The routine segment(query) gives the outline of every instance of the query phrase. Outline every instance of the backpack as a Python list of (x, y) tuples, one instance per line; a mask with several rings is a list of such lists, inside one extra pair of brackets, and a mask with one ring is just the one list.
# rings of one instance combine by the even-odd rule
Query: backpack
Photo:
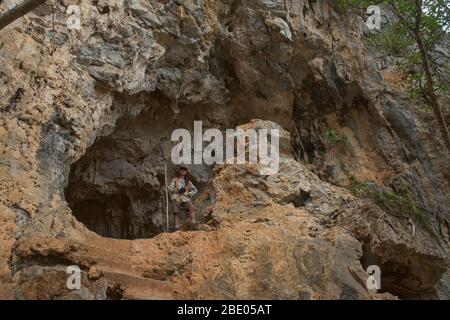
[[(185, 182), (186, 186), (186, 190), (185, 192), (189, 193), (190, 189), (190, 181), (186, 176)], [(180, 191), (179, 190), (178, 185), (179, 187), (179, 182), (180, 178), (176, 178), (175, 187), (176, 192)]]

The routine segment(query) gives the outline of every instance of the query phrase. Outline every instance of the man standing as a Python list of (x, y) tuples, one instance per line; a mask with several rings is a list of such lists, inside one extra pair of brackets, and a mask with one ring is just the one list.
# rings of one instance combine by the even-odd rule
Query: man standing
[(180, 231), (180, 208), (183, 206), (188, 210), (190, 219), (190, 224), (195, 231), (197, 229), (196, 216), (196, 210), (192, 203), (191, 198), (198, 192), (197, 189), (190, 180), (188, 173), (188, 169), (183, 166), (179, 168), (179, 175), (172, 180), (169, 186), (169, 190), (172, 194), (172, 205), (175, 223), (175, 231)]

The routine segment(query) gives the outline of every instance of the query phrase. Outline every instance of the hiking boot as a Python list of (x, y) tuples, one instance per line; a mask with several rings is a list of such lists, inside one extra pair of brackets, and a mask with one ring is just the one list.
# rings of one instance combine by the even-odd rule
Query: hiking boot
[(190, 225), (190, 229), (193, 231), (198, 231), (199, 229), (198, 223), (191, 223)]

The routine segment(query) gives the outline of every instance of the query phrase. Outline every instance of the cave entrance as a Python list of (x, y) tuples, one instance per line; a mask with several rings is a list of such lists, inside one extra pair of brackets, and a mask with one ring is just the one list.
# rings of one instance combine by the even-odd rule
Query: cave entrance
[(165, 212), (165, 202), (163, 190), (163, 171), (154, 159), (143, 160), (134, 157), (125, 150), (114, 133), (112, 135), (98, 139), (87, 151), (80, 160), (71, 166), (67, 187), (65, 189), (65, 196), (75, 218), (90, 230), (103, 237), (123, 239), (129, 239), (150, 238), (163, 231), (163, 216)]
[[(166, 230), (166, 206), (164, 182), (165, 165), (168, 165), (168, 175), (169, 179), (175, 174), (177, 167), (170, 162), (173, 144), (170, 137), (174, 129), (183, 128), (193, 131), (194, 120), (206, 118), (204, 114), (212, 111), (200, 105), (181, 109), (175, 116), (170, 107), (170, 101), (159, 95), (142, 95), (140, 96), (116, 96), (111, 113), (106, 116), (105, 124), (97, 138), (80, 159), (71, 165), (64, 192), (66, 200), (75, 218), (90, 230), (104, 237), (123, 239), (139, 239), (150, 238)], [(196, 166), (190, 169), (191, 177), (201, 193), (206, 186), (211, 170), (205, 166)], [(198, 204), (197, 221), (201, 219), (202, 204)], [(210, 126), (219, 124), (214, 118), (211, 122), (203, 121)], [(170, 225), (173, 226), (173, 216), (169, 215)]]
[(366, 271), (371, 265), (379, 266), (380, 270), (380, 275), (381, 289), (377, 292), (382, 293), (389, 293), (401, 299), (427, 299), (435, 297), (433, 286), (438, 282), (445, 269), (441, 270), (437, 267), (440, 263), (431, 261), (425, 256), (408, 257), (408, 254), (402, 246), (397, 255), (393, 255), (390, 259), (385, 261), (378, 255), (372, 252), (370, 242), (370, 240), (366, 240), (363, 244), (363, 254), (360, 260), (362, 266)]
[(117, 95), (114, 100), (110, 113), (104, 116), (103, 124), (96, 139), (79, 160), (71, 165), (64, 192), (66, 200), (76, 219), (92, 231), (103, 237), (123, 239), (139, 239), (150, 238), (164, 231), (166, 224), (166, 207), (164, 187), (164, 168), (170, 158), (170, 135), (173, 128), (181, 125), (173, 120), (168, 100), (160, 96), (139, 95), (135, 96), (123, 96)]
[(129, 214), (130, 200), (124, 195), (107, 195), (102, 199), (87, 199), (72, 203), (72, 209), (76, 218), (92, 231), (104, 237), (130, 239), (134, 236), (129, 229), (131, 223)]

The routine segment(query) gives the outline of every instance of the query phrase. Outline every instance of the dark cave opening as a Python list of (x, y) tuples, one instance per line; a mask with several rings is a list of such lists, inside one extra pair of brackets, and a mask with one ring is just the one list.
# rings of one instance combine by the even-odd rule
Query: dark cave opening
[(71, 166), (67, 186), (65, 190), (65, 197), (76, 219), (92, 231), (103, 237), (122, 239), (129, 239), (150, 238), (163, 231), (162, 223), (165, 199), (161, 187), (163, 183), (163, 177), (159, 171), (144, 173), (134, 161), (139, 160), (128, 158), (114, 140), (114, 135), (97, 140), (87, 151), (82, 158)]
[(130, 225), (128, 212), (130, 207), (130, 201), (126, 196), (118, 194), (120, 195), (112, 195), (104, 197), (104, 199), (100, 200), (86, 199), (72, 204), (72, 209), (77, 219), (92, 231), (104, 237), (129, 239), (133, 236), (129, 232), (129, 225)]
[[(170, 138), (173, 130), (179, 128), (192, 129), (195, 118), (201, 118), (204, 106), (181, 108), (180, 114), (174, 115), (168, 106), (170, 102), (162, 96), (141, 95), (143, 96), (117, 97), (111, 110), (117, 114), (109, 115), (109, 118), (117, 116), (116, 120), (108, 124), (112, 129), (100, 134), (82, 156), (70, 166), (69, 174), (64, 191), (65, 198), (75, 218), (90, 230), (103, 237), (132, 240), (150, 238), (166, 231), (166, 203), (164, 183), (165, 167), (167, 165), (169, 183), (178, 168), (170, 161), (173, 144)], [(201, 194), (205, 188), (211, 169), (206, 166), (192, 166), (191, 177)], [(201, 220), (200, 214), (206, 204), (199, 201), (197, 209), (198, 213), (197, 220)], [(169, 224), (173, 227), (173, 216), (169, 213)], [(134, 108), (133, 112), (128, 108)]]
[(369, 242), (364, 242), (362, 246), (363, 250), (363, 254), (360, 261), (365, 271), (371, 266), (378, 266), (380, 271), (379, 275), (381, 288), (377, 293), (389, 293), (403, 300), (425, 299), (428, 297), (433, 297), (433, 293), (432, 284), (439, 280), (439, 272), (433, 272), (429, 267), (434, 268), (432, 263), (428, 266), (418, 257), (407, 257), (407, 255), (402, 256), (401, 250), (397, 256), (393, 256), (389, 259), (385, 259), (371, 251)]
[(64, 192), (66, 200), (75, 218), (90, 230), (104, 237), (122, 239), (137, 239), (150, 238), (165, 231), (165, 211), (164, 172), (170, 140), (170, 129), (167, 123), (171, 121), (169, 112), (158, 113), (158, 109), (167, 110), (168, 108), (157, 108), (163, 103), (168, 104), (162, 97), (142, 96), (123, 97), (117, 96), (104, 126), (105, 130), (99, 135), (78, 161), (71, 165)]
[(369, 270), (369, 266), (378, 266), (380, 269), (380, 274), (371, 273), (375, 278), (379, 277), (380, 283), (378, 284), (381, 288), (377, 291), (380, 293), (389, 293), (398, 297), (401, 299), (409, 298), (404, 289), (401, 289), (398, 285), (403, 277), (407, 276), (407, 272), (402, 272), (397, 268), (396, 268), (394, 263), (388, 262), (383, 263), (378, 255), (373, 253), (370, 247), (370, 241), (365, 241), (362, 246), (363, 250), (363, 254), (360, 260), (362, 266), (364, 270)]

